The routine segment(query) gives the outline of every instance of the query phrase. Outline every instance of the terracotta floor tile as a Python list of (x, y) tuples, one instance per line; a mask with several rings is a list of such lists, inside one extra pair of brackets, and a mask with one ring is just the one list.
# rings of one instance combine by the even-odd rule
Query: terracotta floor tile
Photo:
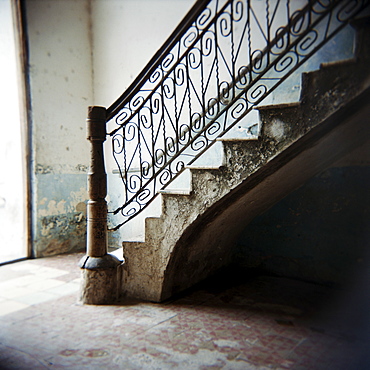
[[(81, 254), (26, 261), (0, 267), (0, 288), (14, 290), (15, 298), (2, 297), (0, 301), (0, 368), (21, 369), (145, 369), (171, 369), (280, 370), (284, 369), (305, 370), (365, 370), (370, 362), (366, 356), (369, 343), (337, 329), (334, 324), (344, 316), (333, 314), (321, 310), (325, 289), (314, 285), (281, 278), (265, 277), (251, 278), (242, 284), (234, 285), (206, 284), (179, 298), (160, 304), (123, 300), (121, 305), (103, 306), (84, 306), (77, 302), (80, 272), (76, 266)], [(2, 274), (7, 275), (12, 270), (11, 279), (2, 279)]]

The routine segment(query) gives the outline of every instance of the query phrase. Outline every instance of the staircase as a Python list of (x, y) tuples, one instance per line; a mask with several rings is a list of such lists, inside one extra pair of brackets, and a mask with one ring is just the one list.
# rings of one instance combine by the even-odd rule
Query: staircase
[[(369, 140), (370, 94), (370, 51), (369, 0), (286, 0), (199, 0), (134, 82), (109, 108), (90, 107), (88, 115), (88, 138), (91, 143), (91, 165), (89, 173), (89, 195), (87, 225), (87, 253), (80, 263), (83, 272), (81, 300), (89, 304), (108, 304), (123, 294), (141, 299), (160, 302), (204, 279), (230, 263), (238, 236), (250, 221), (337, 160)], [(121, 198), (117, 208), (108, 212), (115, 221), (109, 231), (114, 232), (143, 213), (159, 193), (162, 202), (160, 217), (145, 217), (145, 241), (123, 241), (123, 254), (119, 260), (107, 252), (107, 186), (102, 143), (111, 136), (112, 152), (120, 182), (119, 192), (109, 191), (110, 198)], [(350, 24), (357, 30), (353, 58), (321, 64), (318, 70), (302, 73), (299, 102), (289, 99), (290, 79), (302, 68), (310, 70), (310, 59), (322, 60), (318, 51)], [(174, 184), (185, 171), (189, 174), (189, 184), (178, 189)], [(267, 100), (278, 95), (288, 99), (273, 105)], [(239, 128), (248, 132), (246, 136), (235, 135)], [(222, 158), (217, 165), (208, 157)], [(217, 145), (221, 147), (222, 155), (217, 152)], [(252, 121), (258, 116), (259, 122)]]
[(361, 18), (351, 24), (356, 30), (355, 54), (352, 59), (321, 65), (319, 70), (302, 74), (300, 102), (257, 107), (260, 119), (260, 129), (257, 140), (239, 139), (218, 139), (223, 149), (222, 163), (218, 168), (189, 166), (190, 176), (190, 191), (161, 190), (162, 204), (162, 213), (160, 217), (150, 217), (145, 219), (145, 242), (123, 242), (124, 270), (123, 293), (137, 298), (159, 302), (207, 277), (228, 264), (231, 260), (235, 243), (239, 234), (252, 219), (266, 210), (315, 175), (358, 146), (369, 140), (370, 126), (370, 27), (368, 18)]

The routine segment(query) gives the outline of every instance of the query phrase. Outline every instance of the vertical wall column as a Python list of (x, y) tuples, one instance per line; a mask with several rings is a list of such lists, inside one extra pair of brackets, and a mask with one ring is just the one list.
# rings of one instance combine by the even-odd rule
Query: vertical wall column
[(119, 297), (121, 290), (122, 275), (123, 271), (121, 262), (115, 257), (108, 254), (107, 219), (107, 204), (105, 199), (107, 194), (107, 181), (104, 162), (103, 144), (106, 138), (106, 108), (94, 106), (88, 108), (87, 127), (87, 138), (91, 144), (91, 158), (90, 169), (88, 175), (88, 186), (89, 200), (87, 206), (87, 248), (86, 255), (80, 260), (80, 266), (82, 273), (82, 280), (80, 296), (80, 302), (87, 304), (106, 304), (115, 302)]

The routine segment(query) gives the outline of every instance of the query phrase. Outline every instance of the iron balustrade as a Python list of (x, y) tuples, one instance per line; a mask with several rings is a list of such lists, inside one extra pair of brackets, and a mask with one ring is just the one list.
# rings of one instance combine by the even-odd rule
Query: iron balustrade
[(189, 165), (202, 155), (218, 138), (224, 135), (355, 17), (359, 15), (369, 4), (369, 0), (213, 0), (197, 2), (171, 36), (125, 93), (107, 109), (107, 119), (112, 128), (109, 134), (112, 140), (113, 155), (123, 184), (124, 200), (122, 205), (110, 213), (121, 218), (112, 230), (116, 230), (148, 206), (160, 190), (166, 186)]

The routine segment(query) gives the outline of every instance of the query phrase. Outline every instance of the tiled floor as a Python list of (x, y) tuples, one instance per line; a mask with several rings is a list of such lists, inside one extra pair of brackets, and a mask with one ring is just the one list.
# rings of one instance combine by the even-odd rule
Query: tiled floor
[(178, 298), (163, 304), (143, 303), (132, 301), (125, 301), (115, 306), (82, 306), (77, 303), (79, 273), (76, 263), (82, 255), (70, 255), (43, 259), (26, 261), (0, 267), (0, 369), (226, 369), (312, 369), (355, 370), (370, 369), (367, 355), (370, 351), (369, 330), (369, 306), (362, 297), (368, 297), (369, 290), (360, 289), (359, 295), (353, 290), (346, 292), (281, 278), (262, 276), (239, 279), (230, 284), (223, 276), (199, 287)]

